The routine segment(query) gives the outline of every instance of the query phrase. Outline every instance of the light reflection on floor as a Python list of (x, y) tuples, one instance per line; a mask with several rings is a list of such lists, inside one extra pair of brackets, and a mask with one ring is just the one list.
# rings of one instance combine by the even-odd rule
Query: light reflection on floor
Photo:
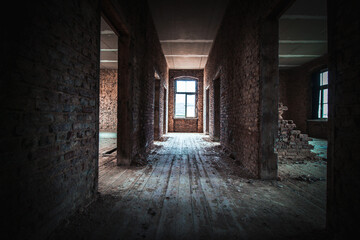
[(111, 148), (112, 148), (116, 147), (117, 141), (117, 133), (111, 132), (100, 132), (99, 135), (99, 147), (100, 153), (102, 149), (106, 147)]
[(312, 141), (309, 141), (309, 144), (313, 145), (314, 147), (313, 151), (312, 149), (311, 151), (315, 153), (319, 156), (323, 158), (327, 159), (327, 151), (328, 141), (323, 139), (313, 138), (312, 137)]

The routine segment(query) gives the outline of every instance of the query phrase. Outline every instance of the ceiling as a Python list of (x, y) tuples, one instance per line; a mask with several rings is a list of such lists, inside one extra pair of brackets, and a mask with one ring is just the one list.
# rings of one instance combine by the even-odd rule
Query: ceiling
[[(148, 0), (152, 15), (159, 37), (163, 51), (170, 69), (204, 69), (208, 55), (227, 6), (228, 0), (199, 0), (195, 1), (191, 0), (174, 0), (170, 1), (166, 0)], [(281, 16), (279, 23), (279, 68), (290, 68), (299, 66), (323, 55), (327, 53), (327, 33), (326, 0), (296, 0), (294, 4)], [(117, 36), (103, 19), (101, 19), (101, 69), (117, 69)]]
[(281, 16), (279, 23), (279, 68), (290, 68), (299, 66), (323, 55), (327, 53), (327, 19), (326, 0), (296, 0), (292, 6)]
[(163, 51), (170, 69), (203, 69), (206, 63), (208, 55), (219, 26), (221, 22), (228, 0), (183, 0), (179, 1), (173, 0), (148, 0), (152, 15), (159, 37)]
[(100, 68), (103, 69), (117, 69), (118, 67), (117, 61), (118, 57), (118, 38), (117, 36), (103, 18), (101, 18), (101, 24), (100, 51)]

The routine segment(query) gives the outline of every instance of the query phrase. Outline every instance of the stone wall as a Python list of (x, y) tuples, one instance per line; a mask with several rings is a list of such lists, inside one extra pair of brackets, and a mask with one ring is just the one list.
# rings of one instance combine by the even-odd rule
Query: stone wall
[(100, 69), (100, 103), (99, 109), (100, 119), (100, 131), (109, 132), (117, 132), (117, 94), (118, 96), (117, 87), (117, 78), (118, 78), (116, 69)]
[[(168, 106), (169, 104), (168, 119), (169, 119), (168, 128), (169, 132), (203, 132), (203, 74), (203, 70), (177, 70), (169, 69), (169, 97)], [(175, 79), (179, 77), (192, 77), (197, 79), (198, 84), (197, 89), (198, 91), (196, 107), (197, 107), (197, 119), (174, 119), (175, 113), (174, 103), (175, 99)]]

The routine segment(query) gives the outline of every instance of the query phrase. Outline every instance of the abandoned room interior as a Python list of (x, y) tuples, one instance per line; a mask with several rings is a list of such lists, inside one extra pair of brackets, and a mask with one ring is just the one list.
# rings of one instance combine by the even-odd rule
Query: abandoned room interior
[(2, 239), (318, 239), (346, 239), (359, 232), (358, 221), (360, 214), (359, 156), (360, 88), (360, 19), (354, 1), (330, 0), (209, 0), (183, 1), (145, 0), (83, 0), (67, 1), (44, 0), (10, 4), (5, 8), (12, 16), (2, 16), (1, 53), (1, 151)]

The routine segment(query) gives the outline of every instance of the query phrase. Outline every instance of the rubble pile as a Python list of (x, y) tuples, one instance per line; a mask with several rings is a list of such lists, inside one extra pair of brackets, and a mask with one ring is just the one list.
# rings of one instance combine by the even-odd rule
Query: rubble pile
[(282, 116), (284, 111), (289, 109), (281, 103), (279, 105), (279, 116), (278, 125), (279, 129), (275, 147), (276, 151), (278, 154), (279, 159), (286, 159), (295, 160), (307, 158), (315, 158), (316, 154), (311, 151), (314, 147), (308, 143), (311, 139), (307, 134), (302, 134), (300, 130), (296, 130), (296, 124), (291, 120), (284, 120)]

